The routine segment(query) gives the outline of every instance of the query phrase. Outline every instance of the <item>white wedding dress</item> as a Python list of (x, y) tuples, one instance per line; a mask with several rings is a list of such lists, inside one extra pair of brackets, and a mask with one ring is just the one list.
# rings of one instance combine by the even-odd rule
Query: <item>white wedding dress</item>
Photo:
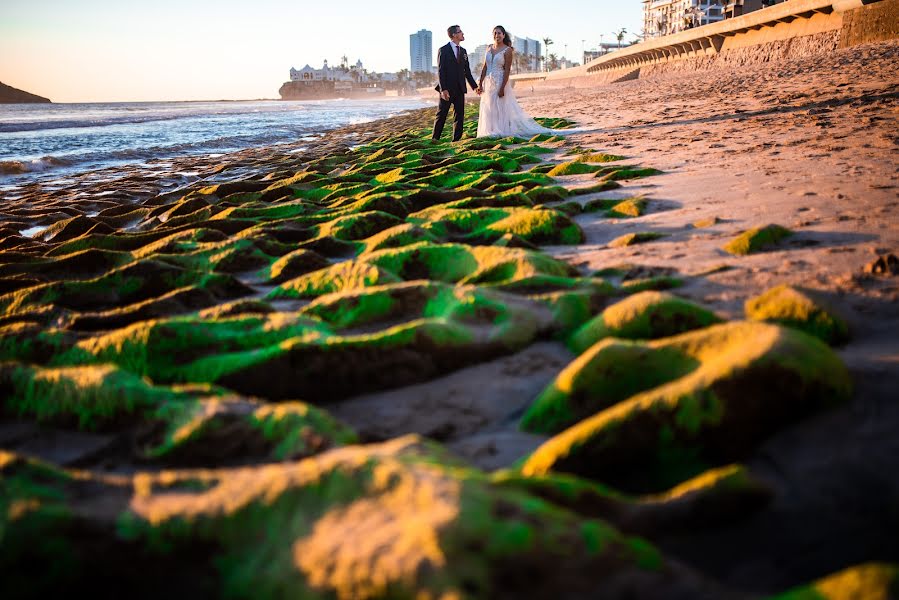
[(482, 86), (477, 133), (477, 137), (504, 137), (509, 136), (528, 137), (542, 133), (554, 134), (559, 132), (541, 126), (522, 109), (518, 103), (510, 81), (506, 84), (503, 98), (497, 95), (503, 80), (505, 62), (510, 49), (505, 45), (502, 50), (493, 53), (491, 48), (487, 49), (486, 60), (487, 71)]

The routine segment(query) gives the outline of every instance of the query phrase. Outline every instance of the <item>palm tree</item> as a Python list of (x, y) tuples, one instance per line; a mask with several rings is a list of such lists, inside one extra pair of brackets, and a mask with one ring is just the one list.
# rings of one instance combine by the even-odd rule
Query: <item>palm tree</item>
[[(547, 37), (544, 38), (542, 38), (542, 40), (544, 44), (544, 55), (548, 55), (548, 47), (554, 43), (551, 38)], [(544, 66), (548, 71), (548, 67), (546, 62), (544, 62)]]
[(348, 71), (348, 57), (344, 54), (341, 58), (341, 68), (344, 72)]
[(622, 41), (627, 31), (624, 27), (618, 31), (613, 33), (617, 39), (618, 41), (618, 48), (620, 49), (621, 45), (621, 41)]
[(548, 55), (549, 70), (557, 70), (559, 67), (559, 60), (557, 56), (553, 53)]
[(528, 55), (524, 54), (516, 53), (514, 56), (514, 64), (516, 69), (516, 73), (519, 73), (523, 70), (527, 71), (528, 61)]

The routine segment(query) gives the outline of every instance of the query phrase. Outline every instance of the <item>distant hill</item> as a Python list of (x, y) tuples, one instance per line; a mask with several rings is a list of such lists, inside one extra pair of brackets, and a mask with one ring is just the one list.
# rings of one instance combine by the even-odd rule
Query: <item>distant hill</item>
[(0, 81), (0, 103), (51, 103), (49, 99), (32, 94), (4, 84)]

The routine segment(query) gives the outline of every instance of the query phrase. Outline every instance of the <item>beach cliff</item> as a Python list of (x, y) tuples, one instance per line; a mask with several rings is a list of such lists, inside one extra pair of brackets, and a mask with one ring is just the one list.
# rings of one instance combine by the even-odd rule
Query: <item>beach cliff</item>
[(0, 103), (52, 103), (50, 99), (39, 96), (7, 85), (0, 82)]

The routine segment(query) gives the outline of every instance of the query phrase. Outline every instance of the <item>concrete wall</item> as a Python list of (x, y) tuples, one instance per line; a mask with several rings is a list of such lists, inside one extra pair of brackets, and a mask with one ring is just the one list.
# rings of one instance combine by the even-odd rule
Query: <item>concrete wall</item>
[(779, 22), (772, 26), (768, 26), (758, 30), (750, 30), (731, 37), (725, 38), (720, 51), (722, 51), (761, 45), (834, 31), (839, 31), (843, 24), (842, 16), (837, 13), (826, 14), (816, 13), (807, 18), (796, 19), (790, 22)]
[(641, 78), (667, 73), (752, 65), (824, 53), (858, 44), (899, 38), (899, 0), (791, 0), (747, 15), (645, 42), (610, 54), (580, 67), (543, 74), (530, 74), (511, 77), (517, 89), (529, 90), (600, 86), (628, 79)]
[(844, 48), (860, 44), (899, 38), (899, 0), (885, 0), (843, 13), (843, 19), (839, 47)]
[(692, 58), (645, 66), (640, 69), (640, 79), (662, 74), (754, 65), (792, 59), (816, 54), (833, 52), (837, 49), (839, 41), (839, 30), (834, 30), (802, 37), (782, 39), (755, 46), (745, 46), (724, 50), (716, 55)]

